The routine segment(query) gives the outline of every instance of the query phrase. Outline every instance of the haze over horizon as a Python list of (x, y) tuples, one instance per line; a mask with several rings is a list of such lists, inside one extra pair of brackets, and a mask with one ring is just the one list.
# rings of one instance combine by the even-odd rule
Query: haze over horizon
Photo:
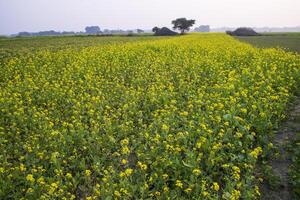
[(236, 27), (240, 26), (257, 27), (291, 27), (300, 25), (300, 0), (239, 0), (212, 0), (208, 1), (190, 0), (183, 1), (175, 0), (166, 0), (162, 1), (156, 0), (149, 1), (143, 0), (62, 0), (28, 0), (24, 1), (16, 0), (0, 0), (0, 34), (6, 35), (16, 33), (23, 31), (34, 32), (46, 30), (67, 31), (83, 31), (86, 25), (98, 25), (102, 29), (134, 29), (138, 28), (145, 29), (150, 29), (155, 26), (164, 26), (171, 27), (171, 21), (176, 18), (183, 17), (196, 20), (196, 24), (194, 27), (204, 24), (208, 24), (214, 27)]

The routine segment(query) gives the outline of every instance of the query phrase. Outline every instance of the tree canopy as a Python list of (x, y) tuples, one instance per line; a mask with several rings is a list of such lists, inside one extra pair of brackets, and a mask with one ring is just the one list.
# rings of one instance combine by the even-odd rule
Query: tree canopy
[(89, 34), (97, 34), (101, 32), (100, 27), (98, 26), (87, 26), (85, 29), (86, 33)]
[(173, 27), (173, 29), (177, 29), (181, 31), (181, 34), (183, 34), (186, 32), (184, 31), (189, 31), (191, 27), (195, 24), (195, 20), (188, 20), (185, 18), (179, 18), (177, 19), (172, 21)]
[(152, 27), (152, 32), (157, 33), (155, 32), (159, 31), (159, 29), (156, 25), (153, 29)]

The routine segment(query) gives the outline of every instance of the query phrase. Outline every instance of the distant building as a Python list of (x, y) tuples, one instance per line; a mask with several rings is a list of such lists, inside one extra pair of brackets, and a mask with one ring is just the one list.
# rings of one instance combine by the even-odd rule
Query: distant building
[(210, 32), (210, 26), (208, 25), (202, 25), (194, 29), (195, 32)]

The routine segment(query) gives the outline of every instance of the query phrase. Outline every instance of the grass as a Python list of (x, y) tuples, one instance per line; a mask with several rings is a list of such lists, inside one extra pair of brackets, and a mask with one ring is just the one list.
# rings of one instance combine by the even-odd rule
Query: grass
[(300, 33), (267, 33), (260, 36), (254, 36), (250, 37), (244, 36), (235, 37), (240, 40), (251, 44), (257, 47), (264, 48), (273, 48), (273, 47), (277, 48), (281, 48), (285, 50), (300, 53)]

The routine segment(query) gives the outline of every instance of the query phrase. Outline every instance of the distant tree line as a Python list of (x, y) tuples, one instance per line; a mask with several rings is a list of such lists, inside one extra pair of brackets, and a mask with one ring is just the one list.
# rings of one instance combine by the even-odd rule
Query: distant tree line
[(19, 32), (17, 36), (21, 36), (25, 37), (32, 36), (51, 36), (66, 35), (75, 35), (76, 33), (72, 31), (67, 31), (59, 32), (51, 30), (50, 31), (46, 31), (34, 32)]
[[(141, 29), (129, 30), (126, 31), (122, 30), (112, 30), (104, 29), (102, 32), (99, 26), (88, 26), (86, 27), (85, 28), (85, 32), (80, 32), (68, 31), (58, 32), (53, 30), (47, 31), (33, 32), (35, 33), (27, 32), (21, 32), (16, 35), (17, 36), (49, 36), (70, 35), (106, 35), (117, 34), (121, 34), (134, 35), (132, 34), (137, 33), (139, 34), (144, 32), (145, 31)], [(189, 31), (191, 27), (195, 24), (195, 20), (189, 20), (185, 18), (177, 18), (171, 22), (173, 25), (173, 29), (176, 30), (180, 31), (180, 34), (184, 34)], [(160, 28), (155, 26), (152, 30), (156, 36), (173, 35), (177, 35), (178, 33), (169, 29), (170, 28), (164, 27)]]
[(129, 30), (113, 30), (105, 29), (102, 32), (99, 26), (86, 26), (84, 32), (80, 32), (68, 31), (59, 32), (52, 30), (48, 31), (32, 32), (20, 32), (16, 35), (13, 36), (17, 36), (23, 37), (36, 36), (51, 36), (70, 35), (100, 35), (119, 34), (130, 34), (139, 33), (139, 34), (144, 32), (145, 31), (141, 29)]

